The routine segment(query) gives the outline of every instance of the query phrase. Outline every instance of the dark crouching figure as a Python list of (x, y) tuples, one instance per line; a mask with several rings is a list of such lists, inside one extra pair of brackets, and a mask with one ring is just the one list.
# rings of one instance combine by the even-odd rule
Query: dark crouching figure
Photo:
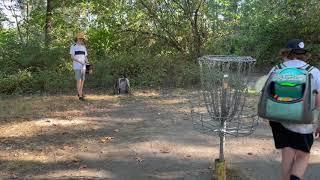
[(123, 75), (123, 76), (117, 79), (114, 85), (114, 94), (130, 94), (131, 92), (130, 86), (130, 82), (126, 75)]

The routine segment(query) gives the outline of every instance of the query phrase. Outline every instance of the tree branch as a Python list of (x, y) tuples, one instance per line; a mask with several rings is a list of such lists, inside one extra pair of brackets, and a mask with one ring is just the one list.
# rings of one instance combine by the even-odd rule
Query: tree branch
[(163, 39), (173, 46), (175, 48), (176, 48), (178, 51), (180, 47), (176, 47), (178, 46), (174, 43), (173, 43), (171, 39), (164, 35), (159, 34), (151, 32), (139, 30), (127, 29), (124, 30), (119, 32), (121, 33), (126, 32), (130, 32), (137, 33), (145, 35), (150, 35), (157, 38)]
[[(20, 25), (17, 14), (16, 15), (15, 10), (12, 6), (8, 6), (6, 5), (4, 0), (1, 2), (3, 2), (3, 6), (9, 11), (10, 11), (11, 15), (14, 17), (17, 27), (17, 29), (20, 41), (23, 43), (24, 42), (21, 30)], [(11, 0), (11, 3), (13, 3), (13, 0)]]
[(162, 21), (159, 19), (155, 13), (157, 11), (150, 9), (150, 7), (142, 0), (138, 1), (146, 8), (148, 13), (153, 19), (155, 21), (159, 24), (162, 30), (168, 35), (168, 39), (169, 39), (172, 45), (174, 45), (174, 46), (178, 51), (183, 52), (184, 52), (184, 50), (181, 46), (179, 42), (175, 39), (173, 34), (168, 30), (167, 29), (165, 25), (163, 25)]

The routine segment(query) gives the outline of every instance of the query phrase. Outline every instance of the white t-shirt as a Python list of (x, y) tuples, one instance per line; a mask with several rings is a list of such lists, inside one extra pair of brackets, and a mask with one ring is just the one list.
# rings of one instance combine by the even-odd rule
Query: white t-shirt
[[(313, 132), (315, 127), (313, 124), (296, 124), (282, 123), (283, 126), (292, 131), (295, 132), (303, 134), (308, 134)], [(282, 63), (287, 67), (302, 67), (308, 64), (303, 61), (296, 59), (293, 60), (288, 60)], [(318, 68), (314, 67), (313, 68), (310, 72), (313, 76), (315, 81), (315, 87), (320, 93), (320, 72)], [(270, 74), (276, 69), (274, 68), (273, 67), (269, 74)]]
[[(86, 47), (85, 46), (81, 44), (76, 43), (74, 44), (70, 47), (70, 54), (74, 56), (76, 59), (84, 64), (86, 59), (87, 53)], [(74, 61), (73, 62), (73, 69), (76, 70), (83, 70), (81, 69), (85, 70), (86, 68), (86, 66), (81, 64), (81, 63)]]

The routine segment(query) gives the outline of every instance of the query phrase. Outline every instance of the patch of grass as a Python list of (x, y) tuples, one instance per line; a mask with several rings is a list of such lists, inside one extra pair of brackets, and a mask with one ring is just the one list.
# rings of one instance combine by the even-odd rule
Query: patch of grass
[(244, 173), (239, 170), (230, 168), (228, 168), (227, 171), (227, 180), (250, 180), (250, 178), (244, 174)]
[(53, 117), (57, 114), (62, 114), (58, 112), (78, 111), (76, 110), (83, 111), (86, 107), (95, 106), (100, 107), (104, 107), (110, 103), (117, 103), (118, 99), (113, 96), (105, 95), (93, 95), (87, 94), (87, 101), (83, 102), (79, 101), (76, 96), (63, 95), (49, 96), (16, 96), (1, 98), (0, 105), (0, 119), (4, 119), (21, 118), (26, 119), (30, 118)]
[[(227, 167), (226, 172), (226, 180), (250, 180), (250, 178), (246, 175), (241, 170)], [(213, 179), (217, 179), (215, 172), (215, 170), (213, 170)]]
[(59, 97), (55, 96), (51, 97), (43, 96), (28, 96), (24, 97), (19, 97), (7, 98), (1, 101), (0, 104), (0, 118), (20, 118), (37, 117), (41, 117), (50, 115), (52, 112), (64, 110), (69, 109), (75, 106), (77, 103), (72, 100), (71, 101), (72, 97), (68, 96), (63, 96)]
[[(238, 169), (228, 168), (227, 167), (226, 174), (226, 180), (250, 180), (250, 178)], [(213, 170), (214, 178), (212, 179), (216, 179), (217, 177), (216, 178)]]
[(34, 161), (25, 161), (14, 160), (6, 162), (4, 166), (2, 166), (2, 168), (8, 171), (16, 171), (14, 172), (18, 173), (32, 169), (34, 167), (38, 167), (42, 164), (41, 163)]

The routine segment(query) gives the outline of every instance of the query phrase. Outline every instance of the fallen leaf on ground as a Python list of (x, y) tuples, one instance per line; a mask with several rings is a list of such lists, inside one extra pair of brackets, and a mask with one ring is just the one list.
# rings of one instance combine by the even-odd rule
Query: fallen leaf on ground
[(82, 170), (82, 169), (86, 169), (87, 167), (87, 165), (80, 165), (79, 169)]
[(163, 149), (159, 151), (162, 153), (170, 153), (170, 150), (166, 149)]
[(66, 145), (62, 148), (65, 150), (72, 150), (73, 148), (73, 147)]
[(105, 143), (109, 141), (114, 139), (114, 137), (111, 137), (107, 136), (105, 137), (101, 137), (100, 140), (102, 143)]
[(78, 159), (72, 159), (73, 164), (74, 163), (77, 163), (81, 161)]

